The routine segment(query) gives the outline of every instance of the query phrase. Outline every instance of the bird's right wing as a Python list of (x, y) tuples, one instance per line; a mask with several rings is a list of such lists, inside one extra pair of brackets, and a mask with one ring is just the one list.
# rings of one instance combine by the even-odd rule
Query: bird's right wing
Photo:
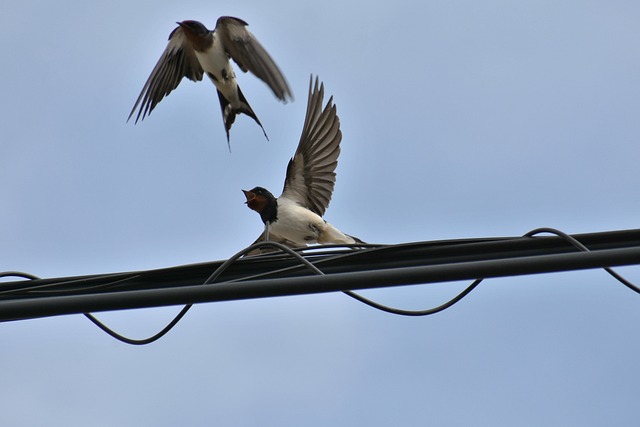
[(284, 76), (274, 61), (265, 49), (247, 28), (247, 23), (241, 19), (227, 16), (218, 18), (215, 30), (216, 34), (221, 38), (224, 48), (227, 53), (238, 65), (245, 72), (249, 71), (266, 83), (271, 89), (276, 97), (282, 101), (293, 100), (293, 95)]
[(144, 86), (127, 120), (131, 119), (135, 111), (139, 107), (135, 122), (150, 114), (157, 104), (167, 95), (178, 86), (184, 76), (193, 81), (201, 81), (204, 72), (196, 56), (194, 49), (188, 41), (181, 27), (179, 26), (170, 33), (168, 45), (155, 66)]

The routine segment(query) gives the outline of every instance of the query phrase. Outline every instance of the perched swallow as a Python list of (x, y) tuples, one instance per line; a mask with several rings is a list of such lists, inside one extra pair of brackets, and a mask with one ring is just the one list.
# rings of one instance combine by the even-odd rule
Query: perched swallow
[(229, 59), (233, 59), (243, 72), (250, 71), (268, 85), (278, 99), (284, 102), (293, 99), (292, 93), (284, 76), (268, 53), (248, 30), (246, 22), (237, 18), (225, 16), (218, 19), (214, 30), (210, 31), (201, 22), (189, 20), (178, 22), (178, 26), (170, 34), (168, 44), (145, 84), (127, 120), (129, 121), (138, 107), (138, 111), (135, 122), (150, 114), (158, 103), (173, 90), (177, 87), (184, 76), (193, 81), (200, 81), (205, 73), (217, 88), (228, 144), (229, 132), (237, 114), (243, 113), (254, 119), (268, 139), (261, 123), (245, 98), (236, 81), (236, 76)]
[(340, 129), (340, 122), (331, 96), (323, 111), (324, 86), (318, 82), (317, 76), (313, 86), (313, 76), (310, 81), (307, 111), (300, 141), (294, 156), (288, 163), (283, 192), (277, 199), (267, 190), (261, 187), (256, 187), (249, 191), (243, 190), (249, 208), (259, 213), (266, 229), (256, 241), (268, 240), (278, 242), (291, 247), (304, 247), (311, 243), (330, 244), (344, 244), (365, 243), (359, 239), (342, 232), (322, 218), (329, 204), (335, 184), (335, 174), (342, 136)]

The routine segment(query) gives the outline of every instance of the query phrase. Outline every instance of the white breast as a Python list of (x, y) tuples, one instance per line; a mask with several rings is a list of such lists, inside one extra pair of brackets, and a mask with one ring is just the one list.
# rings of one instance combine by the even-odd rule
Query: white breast
[(316, 243), (319, 237), (323, 232), (326, 224), (322, 218), (309, 210), (298, 205), (286, 199), (279, 198), (278, 201), (278, 220), (271, 224), (271, 232), (275, 235), (285, 238), (302, 246), (308, 244)]
[(204, 52), (200, 52), (196, 51), (196, 55), (205, 73), (213, 75), (216, 78), (210, 78), (216, 87), (233, 105), (237, 105), (239, 102), (237, 94), (237, 86), (235, 73), (232, 66), (222, 45), (214, 34), (214, 43), (210, 49)]

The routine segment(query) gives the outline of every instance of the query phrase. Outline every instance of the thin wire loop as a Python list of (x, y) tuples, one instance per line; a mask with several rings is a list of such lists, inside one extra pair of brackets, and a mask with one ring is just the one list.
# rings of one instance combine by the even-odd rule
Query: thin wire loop
[[(554, 234), (562, 238), (581, 251), (590, 252), (590, 250), (576, 239), (573, 237), (557, 229), (543, 227), (531, 231), (524, 236), (528, 237), (532, 237), (537, 234), (546, 233)], [(639, 294), (640, 294), (640, 288), (626, 279), (609, 267), (603, 267), (603, 269), (621, 283), (631, 290)]]
[(0, 277), (16, 277), (23, 278), (31, 280), (35, 280), (40, 279), (40, 278), (36, 276), (29, 273), (14, 271), (8, 271), (4, 272), (0, 272)]
[[(238, 252), (221, 264), (201, 285), (213, 285), (218, 277), (237, 260), (253, 250), (271, 246), (278, 251), (268, 253), (270, 255), (287, 254), (297, 260), (315, 275), (325, 275), (318, 267), (304, 257), (299, 249), (293, 249), (276, 242), (268, 241), (264, 242), (258, 242)], [(406, 310), (383, 305), (350, 290), (343, 291), (343, 293), (354, 299), (371, 307), (391, 314), (414, 317), (432, 315), (451, 307), (465, 297), (481, 283), (484, 279), (477, 279), (450, 300), (436, 307), (423, 310)], [(132, 345), (145, 345), (156, 341), (169, 332), (187, 313), (194, 304), (187, 304), (180, 311), (161, 331), (145, 339), (132, 339), (124, 336), (114, 331), (90, 313), (83, 313), (87, 318), (107, 334), (120, 341)], [(589, 249), (573, 237), (557, 229), (544, 227), (531, 230), (522, 237), (534, 238), (537, 234), (548, 233), (560, 237), (580, 251), (589, 252)], [(640, 294), (640, 288), (621, 276), (608, 266), (603, 268), (607, 272), (624, 285), (635, 292)], [(0, 277), (18, 277), (33, 280), (40, 278), (28, 273), (13, 271), (6, 272), (0, 272)], [(367, 247), (377, 247), (374, 245), (367, 245)], [(330, 247), (339, 247), (335, 244)]]

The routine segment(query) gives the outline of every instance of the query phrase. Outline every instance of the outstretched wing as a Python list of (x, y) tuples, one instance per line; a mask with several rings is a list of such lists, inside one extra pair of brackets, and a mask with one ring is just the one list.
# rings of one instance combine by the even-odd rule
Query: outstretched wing
[(307, 111), (300, 141), (294, 156), (289, 162), (283, 192), (281, 197), (288, 198), (322, 216), (330, 203), (335, 182), (335, 174), (342, 136), (340, 129), (340, 122), (331, 96), (323, 110), (324, 85), (320, 84), (317, 77), (313, 86), (313, 75), (310, 82)]
[(170, 33), (168, 44), (145, 84), (127, 120), (131, 119), (135, 111), (139, 107), (135, 123), (147, 116), (164, 97), (177, 87), (184, 76), (193, 81), (200, 81), (203, 76), (203, 70), (198, 61), (194, 49), (188, 41), (180, 25)]
[(249, 71), (266, 83), (271, 89), (277, 98), (285, 102), (293, 99), (292, 93), (284, 76), (272, 58), (247, 28), (248, 23), (238, 18), (226, 16), (218, 18), (215, 31), (222, 42), (225, 50), (229, 56), (233, 59), (244, 72)]

